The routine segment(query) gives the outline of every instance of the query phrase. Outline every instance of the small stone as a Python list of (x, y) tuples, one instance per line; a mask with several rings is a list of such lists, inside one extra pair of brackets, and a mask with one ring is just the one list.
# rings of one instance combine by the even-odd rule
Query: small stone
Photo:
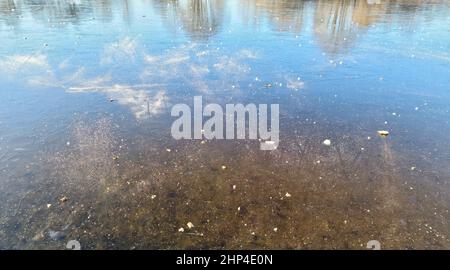
[(232, 186), (233, 190), (236, 190), (236, 187), (238, 186), (234, 185)]
[(386, 137), (390, 134), (389, 131), (383, 130), (381, 130), (377, 132), (381, 137)]
[(51, 204), (48, 204), (46, 205), (48, 209), (49, 208), (53, 205)]
[(227, 169), (228, 168), (224, 165), (222, 165), (221, 168), (223, 170)]
[(192, 222), (188, 222), (187, 225), (188, 228), (190, 229), (194, 227), (193, 223)]
[(151, 198), (152, 200), (156, 198), (156, 195), (151, 195)]
[(273, 228), (273, 231), (276, 232), (278, 231), (278, 228), (274, 227), (276, 228)]
[(167, 152), (171, 152), (171, 149), (167, 148), (166, 151)]
[(68, 198), (64, 196), (65, 197), (63, 197), (58, 201), (63, 202), (69, 201), (68, 200)]
[(331, 145), (331, 141), (328, 139), (327, 139), (323, 141), (323, 144), (326, 146), (330, 146)]
[(180, 228), (179, 227), (178, 232), (184, 232), (184, 228)]
[(287, 192), (286, 191), (285, 197), (290, 198), (291, 196), (291, 194)]
[(45, 237), (43, 232), (39, 232), (39, 233), (35, 235), (32, 239), (34, 241), (39, 241), (44, 239), (44, 237)]

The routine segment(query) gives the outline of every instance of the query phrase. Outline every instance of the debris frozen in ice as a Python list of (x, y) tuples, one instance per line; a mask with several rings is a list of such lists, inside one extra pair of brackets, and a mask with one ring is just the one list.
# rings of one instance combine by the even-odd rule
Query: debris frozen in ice
[(378, 134), (382, 137), (386, 137), (390, 134), (389, 131), (384, 130), (380, 130), (379, 132), (378, 130)]

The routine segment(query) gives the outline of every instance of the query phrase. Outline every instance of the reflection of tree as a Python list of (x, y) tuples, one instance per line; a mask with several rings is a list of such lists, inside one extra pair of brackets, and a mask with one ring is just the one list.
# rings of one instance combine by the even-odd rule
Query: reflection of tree
[(117, 5), (123, 2), (124, 4), (124, 13), (128, 11), (126, 8), (128, 0), (119, 1), (103, 0), (69, 0), (71, 1), (63, 0), (0, 0), (0, 22), (3, 22), (8, 25), (18, 25), (24, 16), (24, 14), (29, 12), (35, 21), (54, 26), (64, 27), (68, 23), (77, 24), (82, 20), (86, 20), (94, 18), (104, 21), (110, 21), (113, 15), (112, 10), (112, 3)]
[(155, 7), (160, 13), (165, 21), (173, 30), (177, 28), (182, 27), (193, 39), (204, 39), (216, 34), (222, 24), (224, 11), (224, 0), (170, 0), (166, 1), (162, 0), (154, 0), (153, 2)]
[(80, 18), (80, 14), (89, 14), (87, 6), (82, 6), (74, 1), (60, 1), (32, 0), (23, 0), (24, 4), (30, 12), (35, 20), (46, 23), (53, 25), (58, 25), (59, 22), (66, 22), (77, 23)]
[(354, 0), (330, 1), (319, 0), (317, 3), (314, 16), (314, 33), (320, 45), (328, 52), (333, 53), (337, 51), (341, 48), (346, 47), (352, 42), (356, 35), (357, 26), (352, 21), (353, 5), (349, 5)]
[(238, 8), (243, 22), (256, 27), (267, 20), (275, 31), (286, 31), (298, 34), (301, 30), (304, 21), (307, 14), (307, 6), (312, 6), (314, 15), (313, 24), (314, 32), (321, 45), (329, 52), (336, 52), (350, 46), (360, 32), (377, 21), (380, 17), (389, 18), (391, 14), (408, 13), (402, 23), (410, 23), (414, 24), (414, 14), (420, 9), (427, 9), (436, 4), (440, 4), (445, 3), (445, 0), (347, 0), (320, 0), (312, 2), (303, 0), (249, 0), (245, 1), (240, 1)]
[[(297, 0), (238, 0), (237, 5), (237, 12), (241, 15), (242, 21), (255, 27), (267, 21), (275, 31), (287, 31), (299, 34), (308, 14), (313, 13), (313, 29), (317, 39), (323, 48), (329, 52), (337, 52), (350, 46), (360, 32), (380, 19), (385, 22), (400, 24), (403, 29), (413, 29), (423, 19), (432, 20), (435, 13), (422, 11), (436, 11), (444, 5), (448, 5), (449, 0), (319, 0), (315, 1)], [(68, 24), (77, 24), (83, 21), (94, 19), (106, 22), (111, 22), (115, 14), (122, 14), (122, 22), (129, 22), (135, 18), (131, 12), (136, 1), (124, 0), (0, 0), (0, 24), (15, 26), (19, 25), (25, 13), (31, 14), (35, 21), (52, 26), (63, 27)], [(216, 34), (219, 30), (223, 22), (226, 0), (148, 0), (160, 15), (167, 26), (172, 31), (184, 30), (191, 38), (204, 39)], [(149, 3), (143, 0), (144, 5)]]
[(449, 2), (445, 0), (337, 0), (331, 1), (323, 0), (319, 0), (315, 2), (314, 23), (314, 33), (320, 45), (329, 53), (336, 53), (349, 47), (364, 30), (379, 20), (392, 24), (401, 24), (403, 29), (409, 28), (413, 29), (417, 28), (417, 23), (416, 12), (421, 11), (421, 18), (428, 17), (432, 19), (434, 12), (422, 12), (425, 10), (431, 10)]
[(305, 1), (279, 0), (280, 1), (268, 0), (250, 0), (246, 1), (242, 1), (239, 8), (243, 19), (247, 24), (252, 24), (255, 26), (265, 19), (267, 18), (275, 31), (282, 31), (293, 32), (297, 34), (301, 31), (302, 24), (303, 22)]
[(19, 24), (21, 9), (20, 3), (16, 3), (16, 1), (12, 0), (3, 0), (5, 1), (0, 1), (0, 22), (2, 22), (6, 24), (7, 25), (12, 25), (14, 26)]

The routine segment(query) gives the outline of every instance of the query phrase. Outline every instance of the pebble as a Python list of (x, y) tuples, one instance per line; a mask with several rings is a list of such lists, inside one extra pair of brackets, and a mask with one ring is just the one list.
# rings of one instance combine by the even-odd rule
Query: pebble
[(39, 232), (39, 233), (35, 235), (32, 239), (34, 241), (38, 241), (43, 240), (45, 236), (44, 236), (43, 232)]
[(328, 139), (327, 139), (323, 141), (323, 144), (327, 146), (330, 146), (331, 145), (331, 141)]
[(383, 130), (381, 130), (377, 132), (381, 137), (386, 137), (390, 134), (389, 131)]
[(187, 225), (188, 228), (190, 229), (194, 227), (193, 223), (192, 222), (188, 222)]

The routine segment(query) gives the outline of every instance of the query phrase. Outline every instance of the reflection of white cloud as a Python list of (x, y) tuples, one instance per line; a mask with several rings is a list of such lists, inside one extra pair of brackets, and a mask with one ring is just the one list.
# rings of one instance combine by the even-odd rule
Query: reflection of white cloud
[(80, 86), (76, 87), (72, 87), (68, 89), (71, 89), (77, 88), (80, 89), (84, 89), (88, 91), (94, 89), (103, 87), (106, 84), (111, 84), (112, 79), (111, 75), (107, 74), (108, 75), (103, 75), (99, 76), (89, 79), (79, 78), (79, 81), (76, 83)]
[(155, 95), (151, 96), (144, 90), (135, 90), (132, 86), (120, 85), (114, 85), (114, 87), (108, 89), (106, 92), (111, 99), (117, 100), (119, 104), (129, 107), (138, 119), (145, 118), (146, 116), (150, 116), (159, 114), (165, 106), (166, 100), (167, 102), (167, 97), (164, 91), (158, 91)]
[(50, 66), (45, 55), (39, 54), (33, 55), (16, 55), (8, 56), (0, 60), (0, 70), (7, 72), (16, 72), (26, 70), (38, 69), (43, 70), (49, 70)]
[(188, 61), (190, 58), (190, 56), (182, 54), (176, 54), (169, 57), (170, 58), (165, 59), (164, 64), (171, 65), (175, 64), (179, 64)]
[(117, 42), (112, 43), (105, 46), (103, 54), (99, 64), (105, 65), (103, 64), (114, 64), (121, 63), (121, 61), (127, 61), (134, 60), (136, 56), (137, 42), (129, 37), (125, 37), (125, 38)]
[(286, 87), (289, 89), (298, 90), (303, 88), (304, 86), (304, 82), (298, 77), (294, 78), (290, 76), (286, 76), (288, 77), (285, 77), (286, 81)]
[[(130, 109), (137, 118), (143, 118), (158, 114), (167, 105), (168, 98), (165, 91), (167, 87), (178, 87), (182, 85), (186, 90), (204, 94), (209, 94), (226, 89), (237, 89), (229, 91), (239, 91), (239, 82), (245, 82), (249, 77), (250, 67), (248, 63), (248, 59), (255, 59), (260, 56), (252, 50), (244, 49), (226, 54), (218, 48), (211, 48), (207, 46), (192, 44), (171, 49), (159, 54), (153, 55), (147, 54), (135, 40), (128, 37), (116, 42), (107, 44), (104, 48), (98, 63), (105, 65), (101, 69), (107, 69), (105, 73), (95, 77), (91, 75), (93, 71), (83, 66), (77, 67), (76, 62), (69, 58), (58, 63), (54, 68), (49, 64), (46, 56), (40, 54), (27, 56), (25, 55), (0, 58), (0, 71), (21, 70), (14, 75), (23, 75), (25, 67), (40, 71), (23, 79), (36, 85), (57, 87), (73, 93), (87, 93), (96, 92), (103, 93), (109, 98)], [(123, 76), (121, 65), (132, 63), (137, 72), (137, 77)]]
[(207, 55), (208, 53), (208, 51), (201, 51), (197, 53), (196, 54), (197, 57), (202, 57)]
[(210, 93), (215, 90), (220, 91), (233, 85), (232, 89), (239, 89), (238, 82), (245, 80), (251, 70), (250, 66), (247, 63), (249, 59), (255, 59), (259, 58), (259, 54), (249, 49), (243, 49), (231, 54), (225, 54), (218, 48), (211, 48), (192, 43), (186, 46), (182, 46), (165, 52), (157, 56), (153, 56), (148, 54), (143, 54), (143, 61), (146, 65), (141, 72), (139, 78), (144, 82), (155, 83), (153, 82), (163, 83), (167, 85), (174, 85), (172, 84), (183, 85), (189, 89), (193, 89), (197, 92), (204, 94)]
[(236, 74), (245, 73), (250, 71), (250, 68), (246, 65), (240, 62), (237, 58), (227, 56), (223, 56), (221, 57), (220, 57), (217, 63), (213, 65), (214, 68), (219, 71), (228, 74)]
[(85, 72), (85, 68), (84, 67), (80, 67), (73, 73), (68, 75), (65, 79), (65, 81), (81, 81), (83, 78)]
[(58, 85), (57, 81), (54, 76), (52, 69), (48, 62), (46, 55), (40, 54), (33, 54), (31, 55), (17, 55), (7, 56), (1, 59), (0, 60), (0, 71), (3, 76), (10, 76), (15, 77), (20, 76), (20, 80), (29, 84), (37, 86), (54, 86)]
[(144, 61), (148, 63), (154, 63), (158, 61), (159, 57), (154, 56), (146, 54), (144, 56)]
[(247, 49), (243, 49), (238, 52), (238, 57), (243, 58), (254, 59), (258, 59), (259, 57), (258, 53), (255, 52), (251, 50)]
[(200, 76), (208, 74), (210, 71), (207, 65), (191, 65), (190, 67), (190, 71), (196, 76)]
[(80, 93), (99, 92), (104, 93), (112, 100), (116, 101), (120, 104), (130, 108), (136, 118), (140, 119), (159, 114), (165, 106), (168, 99), (165, 91), (160, 90), (155, 94), (152, 95), (146, 90), (152, 88), (160, 87), (160, 85), (140, 84), (142, 85), (122, 85), (116, 84), (111, 86), (105, 85), (92, 85), (87, 83), (86, 86), (69, 87), (68, 91), (74, 93)]
[(59, 69), (65, 69), (69, 67), (70, 63), (70, 59), (68, 58), (66, 59), (65, 59), (58, 65)]

